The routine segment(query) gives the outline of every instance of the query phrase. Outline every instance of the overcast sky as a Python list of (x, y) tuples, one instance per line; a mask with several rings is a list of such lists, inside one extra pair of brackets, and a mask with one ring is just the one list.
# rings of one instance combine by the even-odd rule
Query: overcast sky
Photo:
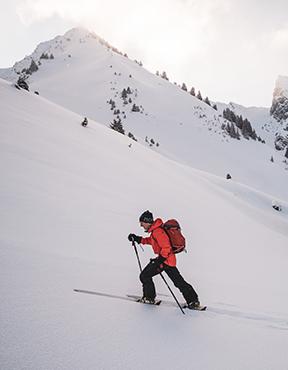
[(196, 90), (200, 89), (203, 97), (208, 96), (211, 100), (227, 102), (231, 101), (248, 106), (270, 106), (275, 82), (278, 75), (288, 75), (288, 0), (142, 0), (105, 0), (0, 0), (0, 43), (1, 47), (0, 68), (9, 67), (16, 61), (31, 53), (40, 42), (45, 41), (65, 32), (74, 26), (83, 26), (93, 31), (133, 59), (141, 60), (146, 68), (152, 72), (165, 70), (171, 81), (179, 83), (185, 82), (189, 89), (194, 86)]

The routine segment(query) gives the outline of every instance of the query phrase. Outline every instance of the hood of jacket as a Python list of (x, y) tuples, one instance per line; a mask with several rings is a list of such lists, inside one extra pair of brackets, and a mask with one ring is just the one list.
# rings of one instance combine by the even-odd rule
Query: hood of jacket
[(153, 224), (151, 226), (148, 230), (148, 232), (151, 232), (156, 229), (162, 226), (163, 224), (163, 223), (162, 219), (158, 218), (153, 222)]

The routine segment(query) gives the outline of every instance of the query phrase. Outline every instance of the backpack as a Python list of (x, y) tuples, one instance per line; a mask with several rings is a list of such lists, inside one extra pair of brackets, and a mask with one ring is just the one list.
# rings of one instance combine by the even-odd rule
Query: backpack
[(175, 254), (179, 253), (183, 251), (187, 252), (185, 248), (186, 244), (185, 242), (185, 238), (181, 232), (181, 228), (180, 225), (177, 220), (173, 219), (171, 219), (167, 221), (162, 225), (163, 230), (165, 231), (169, 238), (171, 245), (173, 253)]

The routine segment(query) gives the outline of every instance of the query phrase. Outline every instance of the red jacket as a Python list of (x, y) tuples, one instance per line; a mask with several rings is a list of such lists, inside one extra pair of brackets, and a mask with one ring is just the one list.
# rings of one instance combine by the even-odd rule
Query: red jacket
[(154, 253), (160, 255), (166, 259), (164, 263), (172, 267), (176, 266), (176, 257), (172, 250), (168, 235), (166, 233), (162, 228), (163, 222), (160, 218), (157, 218), (148, 230), (152, 234), (148, 237), (142, 237), (141, 244), (148, 244), (152, 246)]

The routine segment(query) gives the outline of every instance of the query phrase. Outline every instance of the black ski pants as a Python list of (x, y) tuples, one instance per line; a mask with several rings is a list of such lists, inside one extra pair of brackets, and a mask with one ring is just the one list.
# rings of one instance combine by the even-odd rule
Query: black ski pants
[(173, 267), (169, 266), (164, 263), (160, 265), (155, 264), (152, 260), (143, 270), (140, 275), (140, 280), (143, 286), (143, 296), (149, 299), (155, 299), (156, 293), (155, 286), (152, 277), (159, 274), (164, 271), (169, 277), (177, 288), (179, 289), (187, 303), (193, 302), (198, 300), (198, 296), (193, 287), (188, 283), (184, 279), (181, 275), (177, 267)]

